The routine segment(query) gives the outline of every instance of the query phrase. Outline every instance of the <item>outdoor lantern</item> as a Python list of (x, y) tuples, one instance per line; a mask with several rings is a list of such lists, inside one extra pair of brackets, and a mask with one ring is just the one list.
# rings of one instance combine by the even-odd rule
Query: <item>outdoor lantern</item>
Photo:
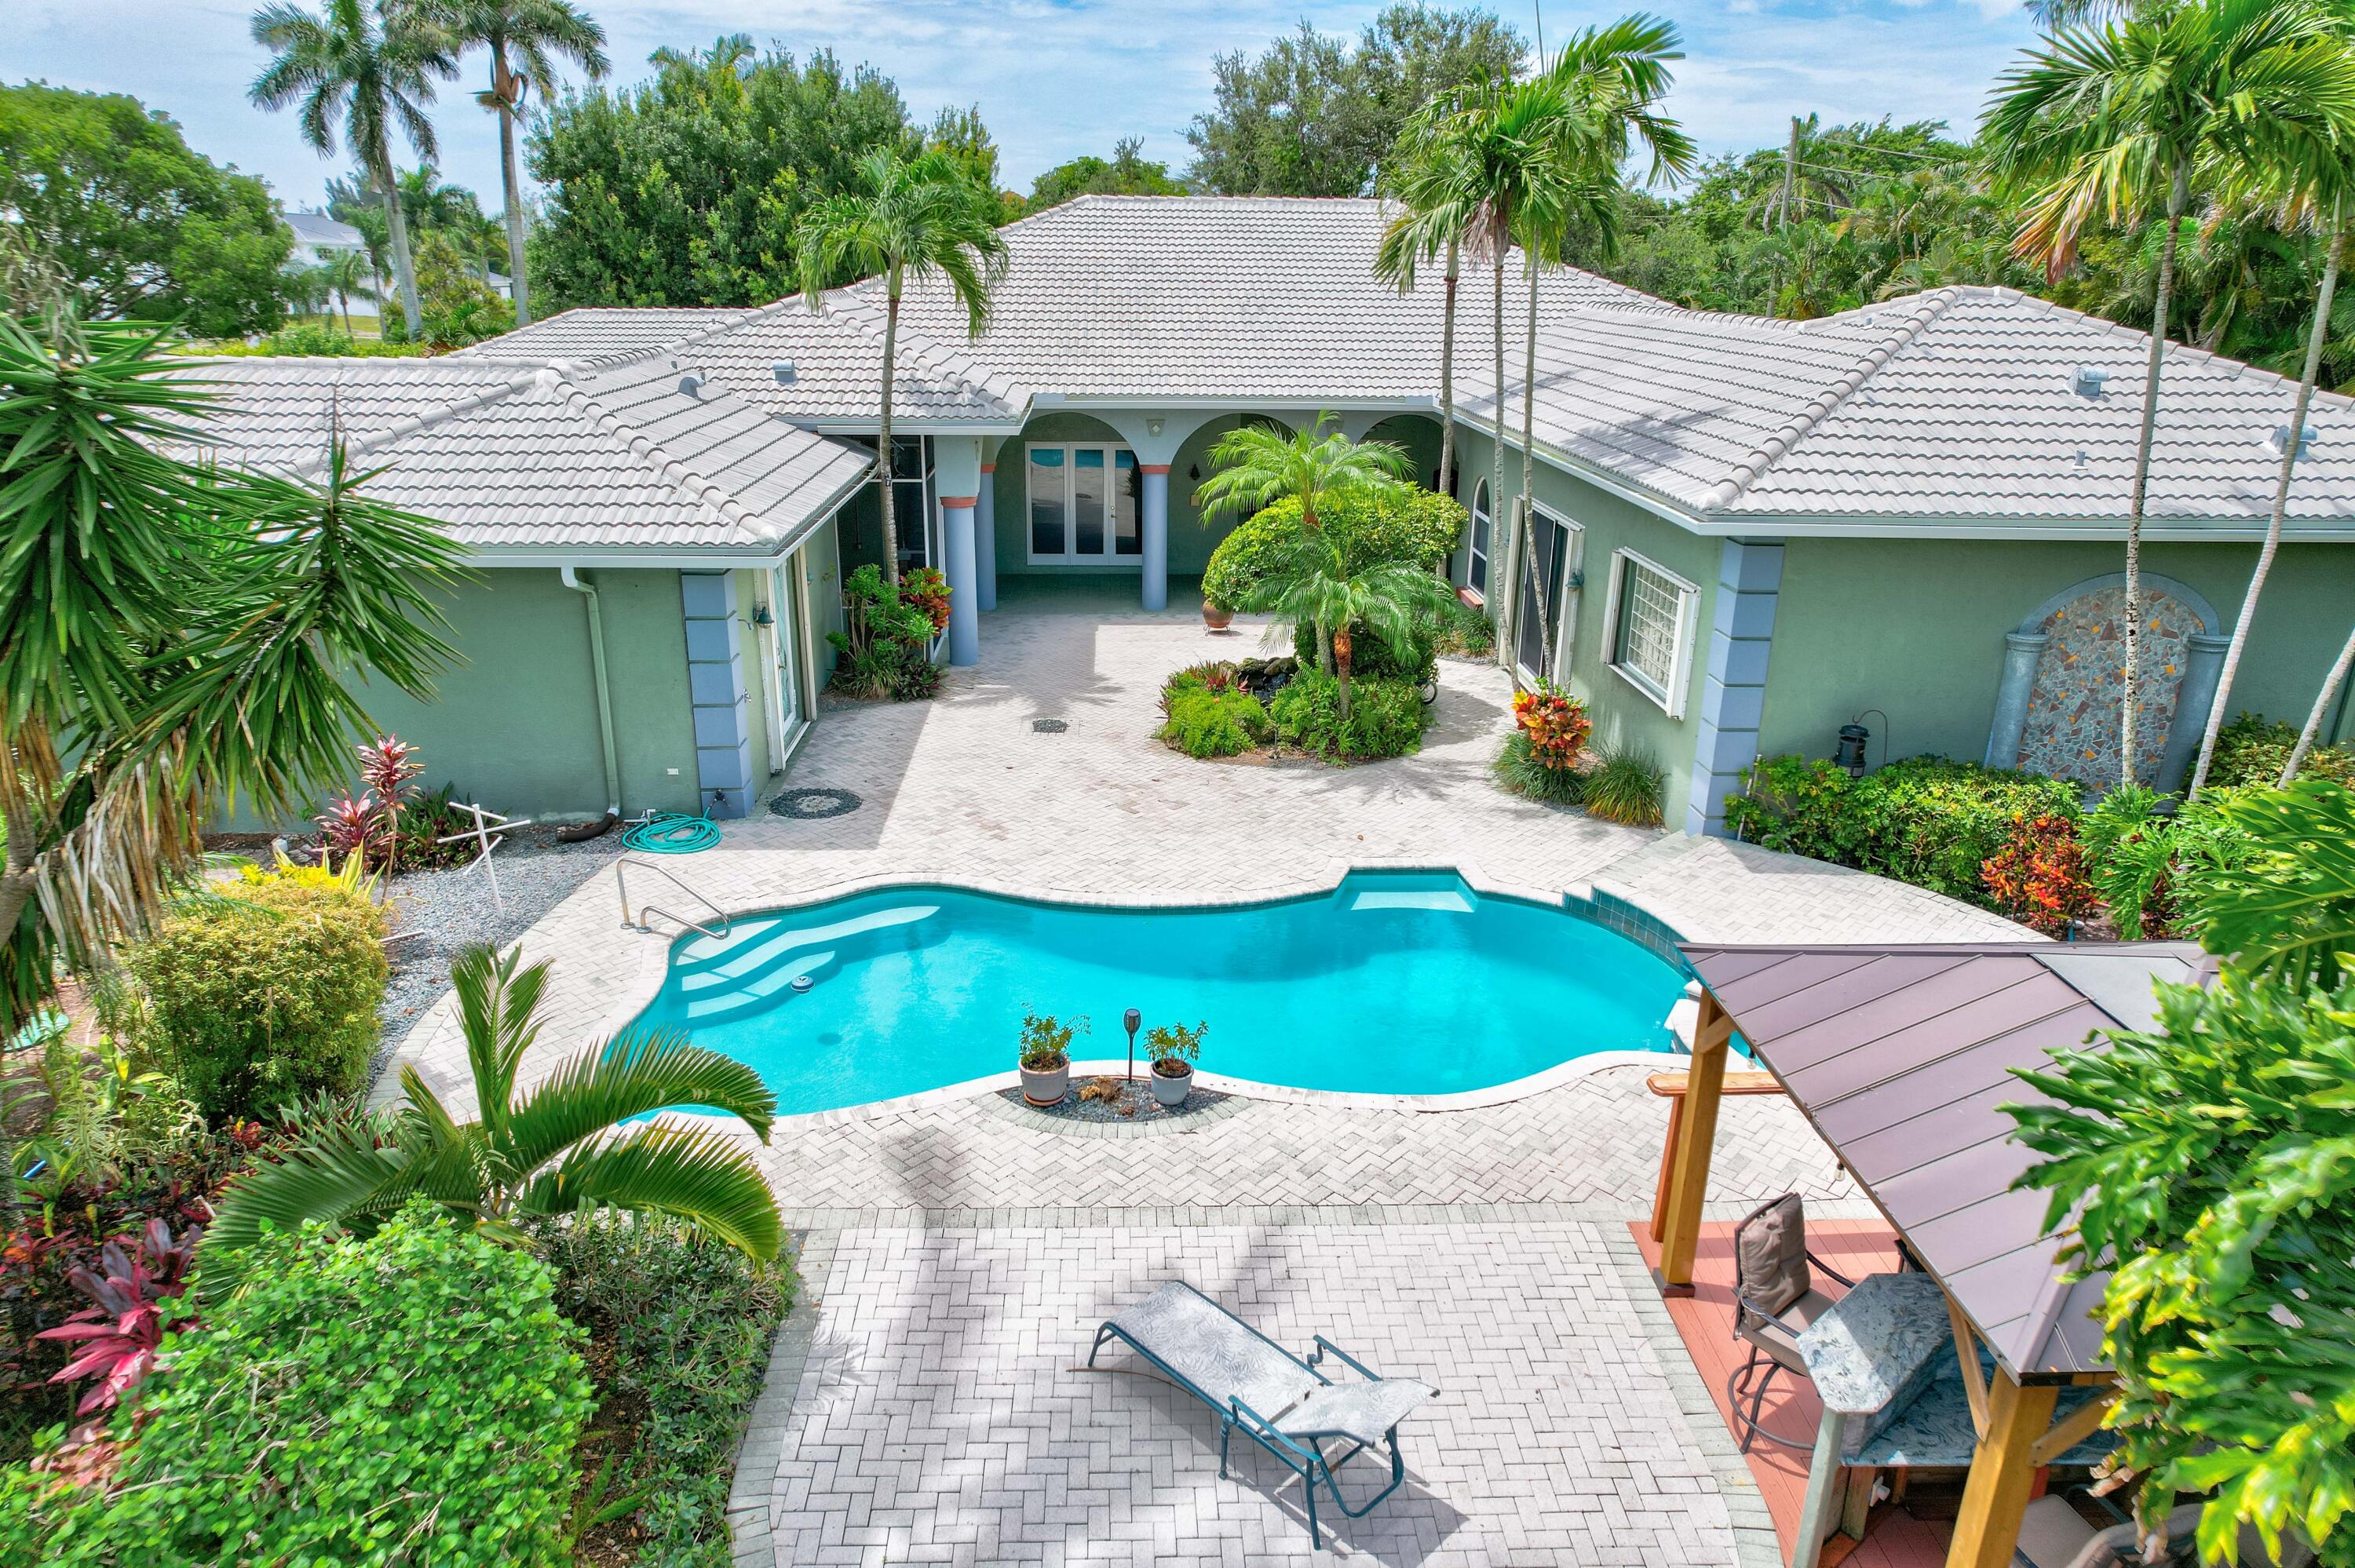
[(1141, 1012), (1130, 1007), (1124, 1015), (1124, 1023), (1128, 1042), (1128, 1061), (1127, 1076), (1130, 1081), (1134, 1080), (1134, 1062), (1135, 1037), (1141, 1022)]
[(1856, 723), (1842, 725), (1838, 730), (1835, 761), (1853, 779), (1861, 778), (1866, 770), (1866, 745), (1870, 736), (1869, 728)]
[(1201, 477), (1199, 463), (1189, 465), (1188, 479), (1193, 482), (1199, 482)]

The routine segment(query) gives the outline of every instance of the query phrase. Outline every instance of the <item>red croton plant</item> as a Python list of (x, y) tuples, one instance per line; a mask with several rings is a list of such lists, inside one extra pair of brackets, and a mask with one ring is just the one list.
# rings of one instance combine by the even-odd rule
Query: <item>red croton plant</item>
[(1512, 701), (1516, 724), (1528, 736), (1533, 756), (1545, 767), (1557, 769), (1575, 768), (1592, 731), (1592, 722), (1582, 704), (1545, 681), (1535, 687), (1518, 693)]
[(149, 1220), (133, 1247), (112, 1239), (101, 1248), (100, 1269), (78, 1266), (69, 1272), (69, 1284), (94, 1303), (59, 1326), (40, 1331), (37, 1339), (80, 1343), (80, 1353), (48, 1381), (65, 1383), (88, 1377), (95, 1383), (76, 1407), (76, 1415), (89, 1415), (112, 1407), (153, 1371), (162, 1340), (179, 1315), (174, 1305), (184, 1294), (203, 1227), (191, 1225), (176, 1236), (162, 1220)]
[(2097, 902), (2096, 891), (2087, 878), (2075, 823), (2068, 818), (2049, 814), (2015, 816), (2010, 838), (1998, 853), (1982, 863), (1982, 880), (2004, 914), (2050, 936), (2061, 936), (2093, 911)]

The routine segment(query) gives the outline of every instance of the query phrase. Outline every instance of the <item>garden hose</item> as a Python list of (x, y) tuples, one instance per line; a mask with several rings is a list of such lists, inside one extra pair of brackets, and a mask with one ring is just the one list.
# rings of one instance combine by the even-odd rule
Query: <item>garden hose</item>
[(694, 853), (719, 843), (721, 835), (718, 824), (708, 818), (674, 813), (658, 813), (629, 828), (623, 836), (624, 848), (645, 853), (673, 854)]

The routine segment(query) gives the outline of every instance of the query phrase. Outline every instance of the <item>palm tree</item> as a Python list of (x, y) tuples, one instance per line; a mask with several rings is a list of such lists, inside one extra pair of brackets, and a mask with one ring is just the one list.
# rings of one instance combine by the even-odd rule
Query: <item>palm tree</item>
[[(1323, 530), (1319, 512), (1340, 497), (1403, 487), (1413, 464), (1403, 450), (1389, 442), (1354, 442), (1327, 426), (1335, 417), (1321, 413), (1309, 429), (1287, 437), (1263, 426), (1244, 425), (1221, 436), (1209, 453), (1215, 472), (1199, 486), (1194, 498), (1205, 524), (1227, 515), (1247, 516), (1283, 498), (1297, 498), (1302, 507), (1302, 535), (1314, 537)], [(1334, 673), (1335, 655), (1328, 620), (1311, 615), (1320, 670)]]
[[(1518, 216), (1529, 284), (1522, 395), (1522, 475), (1517, 503), (1522, 559), (1535, 568), (1534, 418), (1539, 283), (1543, 266), (1562, 262), (1569, 236), (1579, 227), (1592, 228), (1605, 256), (1616, 248), (1616, 196), (1622, 166), (1639, 139), (1650, 156), (1652, 180), (1681, 178), (1697, 157), (1693, 142), (1657, 108), (1673, 81), (1666, 62), (1681, 57), (1678, 30), (1667, 21), (1639, 15), (1575, 35), (1537, 80), (1523, 90), (1540, 96), (1552, 156), (1533, 160)], [(1553, 618), (1542, 573), (1532, 569), (1544, 676), (1550, 676), (1553, 661)]]
[(722, 1131), (634, 1121), (664, 1107), (692, 1104), (736, 1115), (765, 1142), (776, 1108), (773, 1096), (750, 1066), (674, 1036), (632, 1033), (591, 1048), (518, 1097), (517, 1071), (539, 1033), (536, 1015), (549, 965), (476, 946), (458, 953), (450, 966), (475, 1092), (475, 1119), (460, 1123), (411, 1067), (403, 1069), (404, 1106), (390, 1121), (373, 1118), (318, 1128), (282, 1158), (236, 1181), (221, 1197), (201, 1250), (200, 1292), (216, 1300), (237, 1287), (240, 1254), (260, 1238), (264, 1224), (287, 1231), (318, 1220), (366, 1234), (419, 1193), (432, 1198), (501, 1241), (521, 1242), (517, 1220), (608, 1207), (673, 1215), (761, 1259), (773, 1257), (783, 1240), (774, 1198), (756, 1164)]
[(892, 471), (892, 414), (898, 323), (906, 281), (941, 278), (966, 313), (969, 335), (979, 336), (990, 321), (993, 291), (1008, 266), (1008, 249), (997, 230), (996, 196), (977, 186), (957, 162), (936, 151), (908, 159), (891, 148), (877, 148), (857, 164), (858, 190), (835, 194), (805, 211), (791, 236), (800, 289), (812, 311), (824, 309), (826, 289), (861, 276), (881, 275), (887, 301), (880, 380), (880, 416), (877, 461), (886, 577), (895, 587), (900, 578)]
[(416, 700), (431, 700), (434, 671), (454, 658), (435, 599), (457, 580), (458, 550), (430, 522), (367, 501), (338, 442), (316, 481), (263, 476), (176, 461), (169, 451), (202, 446), (208, 396), (164, 349), (164, 329), (71, 320), (70, 311), (11, 301), (27, 317), (47, 316), (46, 336), (5, 314), (0, 321), (0, 1036), (14, 1031), (49, 991), (58, 962), (78, 966), (148, 927), (200, 860), (199, 829), (225, 802), (250, 799), (263, 818), (290, 816), (304, 798), (348, 773), (350, 735), (374, 732), (348, 675), (369, 670)]
[(1291, 623), (1331, 628), (1332, 672), (1337, 679), (1339, 715), (1345, 723), (1350, 715), (1353, 628), (1363, 625), (1394, 648), (1408, 644), (1419, 619), (1433, 616), (1451, 595), (1434, 576), (1403, 561), (1379, 561), (1350, 570), (1343, 542), (1327, 529), (1304, 529), (1274, 569), (1255, 587), (1244, 609), (1271, 612)]
[(303, 140), (324, 156), (333, 154), (339, 119), (345, 137), (382, 194), (406, 326), (412, 342), (420, 333), (421, 313), (391, 152), (391, 133), (395, 121), (421, 157), (431, 160), (435, 151), (434, 134), (424, 108), (434, 97), (432, 77), (454, 75), (453, 41), (428, 15), (404, 4), (375, 13), (361, 0), (325, 0), (325, 11), (315, 16), (290, 0), (273, 0), (252, 17), (252, 37), (275, 57), (252, 83), (249, 97), (261, 108), (276, 110), (298, 104)]
[(335, 299), (342, 315), (346, 337), (354, 335), (348, 301), (354, 293), (374, 296), (369, 260), (361, 249), (339, 249), (329, 252), (324, 260), (324, 268)]
[(507, 255), (517, 326), (531, 323), (526, 267), (526, 210), (521, 190), (516, 135), (527, 93), (536, 84), (545, 96), (554, 77), (554, 59), (569, 59), (592, 80), (603, 79), (608, 69), (603, 29), (568, 0), (443, 0), (447, 23), (462, 48), (483, 46), (490, 54), (491, 86), (476, 97), (480, 106), (498, 116)]
[(2277, 783), (2285, 789), (2295, 780), (2306, 758), (2317, 743), (2330, 706), (2355, 663), (2355, 631), (2351, 631), (2328, 675), (2298, 738), (2287, 758)]
[(2182, 223), (2200, 177), (2289, 164), (2339, 116), (2344, 67), (2320, 12), (2275, 0), (2195, 0), (2190, 4), (2136, 11), (2097, 32), (2073, 27), (2050, 37), (2000, 81), (1982, 132), (1999, 173), (2042, 183), (2024, 211), (2014, 250), (2057, 276), (2073, 260), (2082, 235), (2094, 222), (2126, 223), (2158, 218), (2164, 226), (2127, 519), (2121, 711), (2121, 778), (2135, 783), (2141, 625), (2140, 550), (2163, 356)]
[(1408, 121), (1388, 177), (1402, 210), (1386, 226), (1375, 257), (1374, 274), (1404, 293), (1414, 288), (1419, 265), (1444, 256), (1442, 360), (1440, 370), (1443, 436), (1439, 467), (1439, 489), (1453, 494), (1455, 401), (1453, 388), (1453, 364), (1463, 248), (1473, 225), (1477, 201), (1471, 189), (1469, 159), (1453, 134), (1465, 99), (1460, 92), (1433, 99)]

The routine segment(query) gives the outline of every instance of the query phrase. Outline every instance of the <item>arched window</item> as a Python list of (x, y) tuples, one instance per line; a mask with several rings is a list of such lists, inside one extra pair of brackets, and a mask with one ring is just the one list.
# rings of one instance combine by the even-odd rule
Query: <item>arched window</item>
[(1471, 509), (1471, 536), (1469, 556), (1466, 569), (1466, 585), (1485, 599), (1488, 584), (1488, 556), (1491, 540), (1488, 482), (1484, 478), (1476, 484)]

